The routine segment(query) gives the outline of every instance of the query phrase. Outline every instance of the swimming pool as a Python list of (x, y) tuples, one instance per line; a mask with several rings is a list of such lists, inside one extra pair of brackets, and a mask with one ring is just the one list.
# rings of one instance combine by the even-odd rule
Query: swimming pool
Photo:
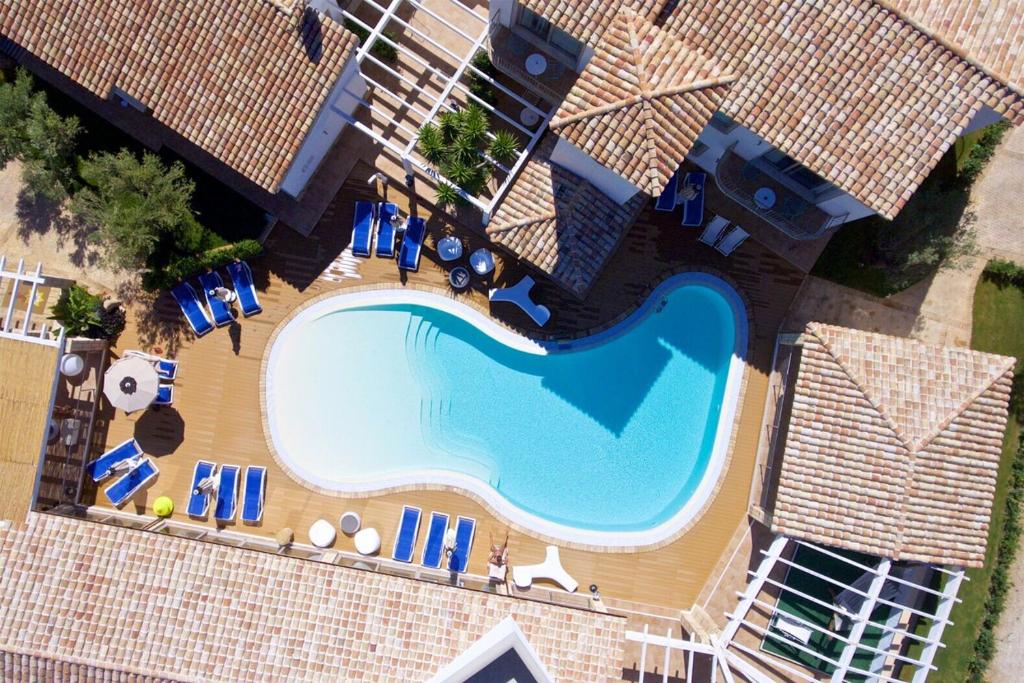
[(513, 333), (472, 308), (436, 294), (412, 290), (374, 290), (335, 294), (300, 311), (275, 336), (266, 365), (266, 420), (277, 459), (300, 480), (329, 491), (354, 493), (421, 484), (453, 485), (479, 495), (501, 515), (525, 527), (562, 540), (607, 546), (639, 546), (665, 539), (692, 519), (711, 495), (725, 459), (741, 379), (746, 340), (746, 319), (742, 303), (732, 287), (709, 275), (688, 272), (665, 281), (632, 316), (601, 334), (566, 343), (539, 343)]

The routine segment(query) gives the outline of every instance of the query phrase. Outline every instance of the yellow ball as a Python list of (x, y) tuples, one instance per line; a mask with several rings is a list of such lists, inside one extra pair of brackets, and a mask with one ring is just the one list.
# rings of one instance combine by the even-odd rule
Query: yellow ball
[(164, 496), (160, 496), (154, 501), (153, 508), (155, 514), (160, 517), (169, 517), (173, 513), (174, 507), (173, 502), (170, 497)]

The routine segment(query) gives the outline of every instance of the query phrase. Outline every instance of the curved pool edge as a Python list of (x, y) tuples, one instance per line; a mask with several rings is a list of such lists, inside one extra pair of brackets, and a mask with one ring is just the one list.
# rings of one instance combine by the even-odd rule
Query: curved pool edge
[[(483, 506), (487, 511), (520, 532), (578, 549), (620, 552), (648, 551), (675, 541), (701, 517), (717, 493), (728, 463), (742, 394), (749, 333), (745, 302), (735, 288), (721, 277), (706, 272), (688, 271), (669, 276), (652, 289), (635, 309), (596, 333), (561, 341), (533, 340), (515, 331), (472, 304), (451, 298), (451, 293), (439, 288), (385, 285), (343, 288), (319, 295), (295, 309), (278, 324), (268, 340), (261, 365), (260, 388), (260, 409), (266, 443), (275, 462), (291, 479), (306, 488), (333, 497), (367, 498), (404, 491), (442, 491), (466, 495)], [(695, 282), (713, 288), (731, 304), (736, 332), (712, 452), (701, 480), (687, 502), (669, 519), (649, 529), (630, 531), (599, 531), (555, 523), (519, 508), (484, 481), (462, 473), (445, 470), (425, 469), (340, 483), (331, 480), (330, 487), (314, 473), (304, 471), (278, 450), (279, 437), (275, 423), (269, 419), (273, 408), (269, 371), (275, 362), (279, 336), (300, 319), (311, 319), (329, 311), (369, 304), (426, 304), (468, 322), (486, 335), (517, 350), (537, 354), (575, 349), (601, 343), (621, 334), (648, 315), (658, 299), (670, 290)]]

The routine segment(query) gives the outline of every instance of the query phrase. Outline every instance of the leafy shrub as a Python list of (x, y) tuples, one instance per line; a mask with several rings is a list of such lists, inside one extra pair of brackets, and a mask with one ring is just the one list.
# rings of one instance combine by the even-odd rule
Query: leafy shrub
[[(492, 84), (470, 69), (469, 74), (469, 89), (476, 97), (493, 106), (497, 101), (496, 93)], [(486, 51), (481, 49), (474, 56), (471, 61), (472, 66), (493, 79), (498, 73)]]
[(150, 271), (144, 274), (142, 279), (143, 287), (149, 291), (172, 287), (175, 283), (209, 269), (216, 269), (236, 259), (245, 260), (259, 255), (262, 251), (262, 246), (257, 240), (242, 240), (235, 243), (216, 247), (199, 254), (180, 258), (162, 269)]
[(63, 290), (57, 302), (53, 308), (51, 319), (55, 320), (63, 326), (68, 336), (84, 336), (89, 330), (99, 326), (101, 321), (99, 311), (102, 307), (100, 297), (92, 294), (85, 288), (77, 284), (74, 284)]
[[(383, 61), (395, 62), (398, 56), (397, 49), (391, 44), (379, 39), (374, 42), (373, 46), (370, 50), (370, 54)], [(357, 36), (360, 46), (369, 38), (370, 32), (360, 25), (350, 19), (346, 18), (343, 23), (344, 27), (352, 33)], [(397, 44), (397, 36), (391, 31), (386, 29), (380, 34), (388, 40)]]
[(966, 156), (960, 163), (960, 175), (965, 183), (970, 184), (974, 182), (994, 154), (999, 144), (1008, 130), (1012, 127), (1009, 121), (1001, 120), (999, 122), (987, 127), (975, 145), (971, 147)]
[(1002, 286), (1015, 286), (1024, 288), (1024, 268), (1010, 261), (995, 259), (989, 262), (986, 267), (983, 275), (988, 279)]
[(119, 305), (108, 308), (100, 307), (99, 314), (99, 323), (97, 327), (101, 338), (111, 340), (116, 339), (123, 331), (126, 325), (126, 311)]

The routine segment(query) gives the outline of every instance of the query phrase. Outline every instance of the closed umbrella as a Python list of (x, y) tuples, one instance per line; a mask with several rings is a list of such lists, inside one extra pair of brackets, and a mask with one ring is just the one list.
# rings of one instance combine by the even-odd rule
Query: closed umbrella
[(119, 359), (105, 372), (103, 392), (114, 407), (130, 412), (147, 408), (156, 397), (159, 386), (159, 378), (153, 365), (145, 359), (135, 356)]

